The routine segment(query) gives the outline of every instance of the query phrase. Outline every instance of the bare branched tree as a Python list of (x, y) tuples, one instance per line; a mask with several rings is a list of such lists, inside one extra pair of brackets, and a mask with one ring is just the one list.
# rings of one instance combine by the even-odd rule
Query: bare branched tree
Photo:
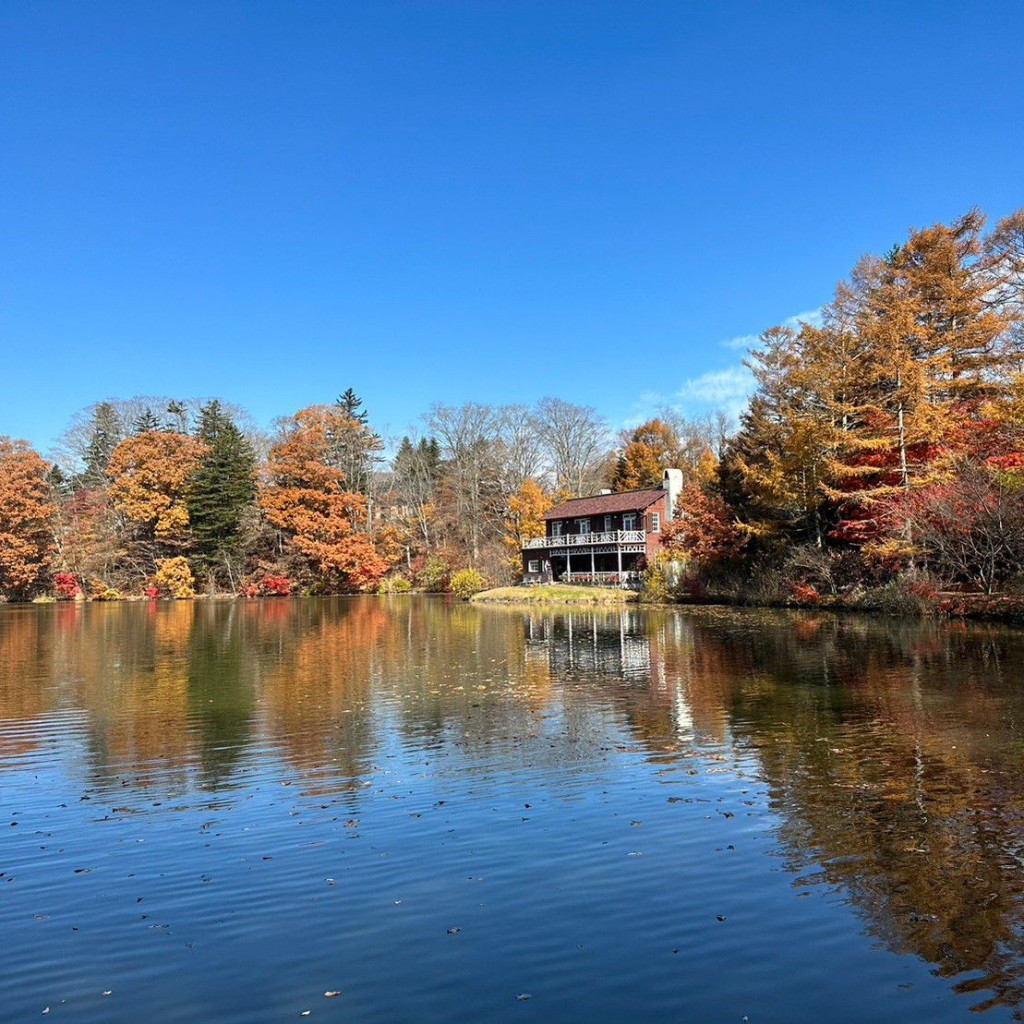
[(607, 424), (592, 407), (575, 405), (558, 398), (547, 397), (538, 402), (535, 413), (536, 428), (549, 460), (555, 485), (577, 495), (594, 490), (600, 483), (602, 469), (611, 440)]

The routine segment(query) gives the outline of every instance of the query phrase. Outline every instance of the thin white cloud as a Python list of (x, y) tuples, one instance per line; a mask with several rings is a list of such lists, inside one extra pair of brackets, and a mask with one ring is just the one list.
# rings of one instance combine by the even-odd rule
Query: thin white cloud
[(752, 385), (753, 378), (749, 369), (743, 365), (726, 368), (722, 370), (710, 371), (685, 381), (675, 396), (680, 401), (710, 405), (719, 405), (747, 395)]
[(759, 340), (759, 335), (748, 334), (739, 336), (720, 342), (720, 346), (731, 350), (747, 350), (755, 346)]
[(705, 373), (686, 380), (676, 392), (668, 395), (660, 392), (648, 391), (641, 394), (635, 402), (631, 414), (626, 417), (621, 426), (631, 428), (652, 418), (665, 410), (672, 410), (682, 415), (695, 418), (718, 411), (725, 412), (732, 420), (737, 420), (745, 408), (754, 384), (753, 376), (747, 367), (740, 365)]
[(685, 381), (673, 397), (672, 405), (689, 414), (696, 415), (721, 410), (734, 419), (738, 418), (745, 408), (749, 397), (754, 389), (754, 377), (745, 364), (705, 373)]
[[(781, 322), (782, 326), (798, 329), (801, 323), (806, 323), (816, 327), (821, 327), (823, 308), (818, 308), (799, 313), (786, 318)], [(749, 350), (757, 347), (761, 336), (754, 334), (746, 334), (719, 342), (722, 347), (732, 350)]]
[[(708, 371), (685, 380), (675, 393), (667, 395), (661, 392), (649, 391), (642, 393), (634, 403), (632, 413), (623, 421), (623, 426), (631, 428), (656, 415), (660, 410), (671, 409), (688, 417), (698, 417), (720, 411), (737, 421), (746, 408), (750, 396), (754, 390), (755, 381), (749, 368), (741, 363), (721, 369)], [(802, 322), (820, 327), (822, 321), (822, 306), (786, 317), (781, 325), (797, 329)], [(721, 346), (727, 349), (749, 351), (758, 348), (760, 336), (749, 334), (722, 341)]]

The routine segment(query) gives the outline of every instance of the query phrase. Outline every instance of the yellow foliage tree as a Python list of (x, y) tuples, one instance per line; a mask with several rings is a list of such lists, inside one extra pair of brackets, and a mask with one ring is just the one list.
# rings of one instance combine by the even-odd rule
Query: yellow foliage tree
[(158, 560), (157, 570), (153, 578), (154, 583), (160, 591), (168, 594), (175, 599), (189, 599), (194, 597), (194, 579), (187, 559), (181, 556)]
[(664, 470), (680, 463), (681, 459), (679, 438), (672, 426), (659, 419), (654, 419), (637, 427), (632, 433), (617, 463), (611, 482), (616, 492), (647, 487), (657, 487), (661, 485)]
[(161, 540), (176, 539), (187, 529), (189, 524), (187, 501), (189, 482), (209, 448), (203, 442), (183, 434), (169, 432), (147, 431), (124, 440), (115, 448), (107, 468), (107, 474), (110, 479), (109, 498), (116, 510), (126, 519)]
[(507, 513), (503, 522), (505, 536), (504, 540), (509, 552), (509, 563), (514, 573), (519, 571), (520, 554), (524, 541), (545, 535), (544, 513), (554, 505), (553, 497), (545, 492), (537, 480), (531, 477), (525, 480), (518, 491), (508, 498)]

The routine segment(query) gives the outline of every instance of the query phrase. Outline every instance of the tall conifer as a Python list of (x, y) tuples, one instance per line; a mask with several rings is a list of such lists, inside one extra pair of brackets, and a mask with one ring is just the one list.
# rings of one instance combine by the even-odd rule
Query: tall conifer
[(227, 562), (240, 546), (239, 529), (245, 511), (254, 505), (256, 493), (255, 475), (256, 459), (252, 446), (215, 399), (201, 409), (197, 435), (209, 448), (193, 478), (189, 500), (189, 514), (194, 542), (195, 556), (201, 567), (221, 577)]

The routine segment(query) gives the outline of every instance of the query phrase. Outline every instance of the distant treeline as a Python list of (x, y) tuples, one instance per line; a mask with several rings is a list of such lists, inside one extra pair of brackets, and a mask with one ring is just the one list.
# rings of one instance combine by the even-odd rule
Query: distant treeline
[(914, 231), (885, 255), (863, 257), (815, 324), (769, 328), (749, 357), (756, 389), (736, 429), (721, 415), (695, 423), (669, 411), (616, 437), (594, 409), (547, 397), (533, 406), (433, 406), (417, 435), (385, 440), (350, 387), (334, 404), (309, 406), (279, 421), (271, 437), (256, 429), (244, 411), (220, 401), (143, 398), (101, 401), (76, 415), (48, 460), (22, 442), (0, 438), (0, 596), (13, 600), (47, 597), (191, 596), (195, 591), (258, 594), (447, 588), (453, 574), (468, 570), (495, 584), (516, 580), (521, 542), (543, 532), (543, 512), (569, 495), (659, 485), (664, 468), (677, 465), (687, 474), (677, 520), (665, 530), (665, 556), (683, 567), (672, 574), (651, 565), (648, 583), (655, 595), (670, 578), (690, 597), (794, 601), (857, 600), (887, 590), (927, 600), (942, 592), (997, 593), (1024, 585), (1024, 210), (986, 230), (976, 210), (952, 223)]
[(375, 430), (360, 398), (349, 388), (334, 404), (311, 406), (277, 422), (272, 437), (258, 430), (244, 411), (217, 400), (178, 401), (152, 397), (98, 402), (75, 416), (49, 461), (21, 442), (0, 439), (0, 592), (6, 599), (149, 596), (190, 597), (196, 592), (265, 595), (449, 588), (453, 575), (472, 569), (468, 586), (515, 581), (522, 541), (543, 533), (542, 513), (557, 500), (605, 486), (640, 486), (661, 480), (662, 465), (712, 466), (727, 434), (723, 417), (692, 423), (670, 414), (616, 440), (595, 410), (548, 397), (533, 406), (434, 406), (423, 418), (421, 435), (387, 441)]

